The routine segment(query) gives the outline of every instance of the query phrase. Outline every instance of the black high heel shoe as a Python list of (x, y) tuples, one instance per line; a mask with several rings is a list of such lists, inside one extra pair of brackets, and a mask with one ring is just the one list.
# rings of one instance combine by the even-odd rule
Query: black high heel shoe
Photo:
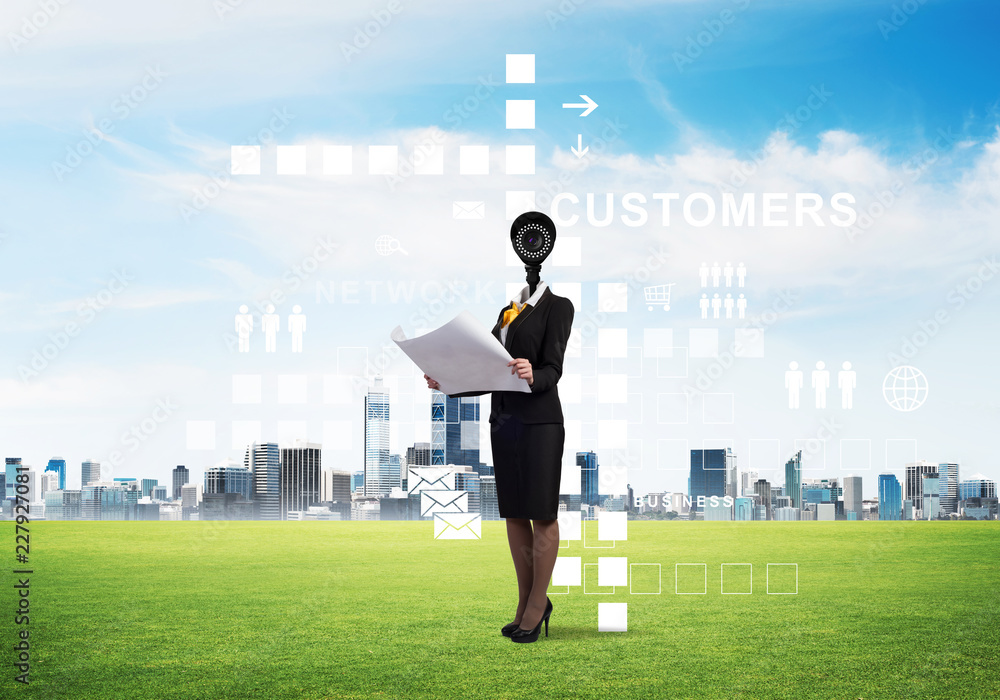
[(535, 642), (539, 637), (543, 621), (545, 625), (545, 633), (547, 638), (548, 634), (549, 618), (553, 608), (551, 601), (547, 598), (547, 603), (545, 611), (542, 617), (534, 628), (530, 630), (526, 630), (518, 626), (512, 633), (510, 637), (513, 642), (524, 643), (528, 643)]
[(513, 622), (502, 627), (501, 631), (502, 635), (506, 637), (510, 637), (513, 631), (519, 627), (519, 623)]

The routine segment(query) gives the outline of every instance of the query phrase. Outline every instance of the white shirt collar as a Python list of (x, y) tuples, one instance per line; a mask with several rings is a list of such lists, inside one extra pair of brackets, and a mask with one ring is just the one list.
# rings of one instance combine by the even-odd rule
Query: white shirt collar
[(529, 286), (523, 287), (521, 291), (509, 301), (515, 302), (519, 305), (527, 303), (534, 307), (536, 306), (541, 296), (548, 287), (547, 282), (540, 281), (536, 287), (535, 293), (529, 296)]

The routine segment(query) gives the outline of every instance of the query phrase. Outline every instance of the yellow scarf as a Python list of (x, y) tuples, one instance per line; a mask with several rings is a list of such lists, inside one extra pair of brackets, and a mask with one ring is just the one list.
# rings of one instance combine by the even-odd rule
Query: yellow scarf
[(508, 326), (527, 305), (527, 302), (523, 303), (520, 308), (517, 307), (517, 303), (512, 301), (511, 308), (505, 310), (503, 316), (501, 328)]

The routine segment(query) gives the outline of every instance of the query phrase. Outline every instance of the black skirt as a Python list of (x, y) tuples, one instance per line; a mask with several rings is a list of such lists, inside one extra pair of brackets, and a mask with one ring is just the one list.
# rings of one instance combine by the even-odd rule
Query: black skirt
[(523, 424), (516, 416), (506, 415), (491, 426), (491, 439), (499, 514), (503, 518), (516, 518), (550, 520), (557, 518), (565, 433), (564, 424), (558, 423)]

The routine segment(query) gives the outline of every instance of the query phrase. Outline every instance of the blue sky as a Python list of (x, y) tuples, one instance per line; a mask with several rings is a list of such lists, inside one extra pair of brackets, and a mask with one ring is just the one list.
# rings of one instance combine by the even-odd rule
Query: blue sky
[[(660, 425), (653, 418), (660, 395), (679, 388), (630, 377), (628, 405), (593, 407), (593, 393), (569, 410), (582, 422), (625, 419), (643, 457), (642, 470), (628, 475), (642, 490), (683, 489), (679, 473), (657, 470), (657, 440), (729, 439), (746, 460), (750, 440), (777, 438), (785, 448), (814, 433), (824, 417), (845, 418), (823, 474), (835, 475), (839, 440), (871, 439), (878, 454), (886, 440), (918, 439), (917, 458), (962, 460), (962, 472), (1000, 477), (987, 436), (997, 417), (994, 354), (997, 287), (991, 279), (959, 309), (949, 299), (997, 250), (998, 83), (997, 8), (993, 3), (928, 0), (895, 26), (892, 2), (582, 2), (563, 17), (558, 4), (517, 2), (486, 8), (453, 2), (404, 3), (395, 15), (386, 3), (245, 2), (219, 18), (210, 4), (191, 0), (138, 9), (123, 1), (65, 6), (26, 42), (10, 39), (38, 9), (34, 2), (8, 2), (2, 14), (2, 105), (0, 252), (0, 372), (3, 451), (38, 467), (56, 453), (73, 464), (120, 449), (122, 433), (151, 415), (157, 399), (170, 396), (182, 407), (114, 471), (114, 476), (159, 476), (181, 462), (195, 471), (241, 453), (227, 444), (231, 420), (262, 420), (269, 440), (277, 420), (306, 420), (310, 439), (320, 440), (322, 422), (355, 422), (352, 448), (325, 451), (326, 464), (354, 470), (361, 467), (359, 405), (323, 405), (319, 377), (336, 373), (339, 349), (363, 347), (374, 357), (420, 304), (326, 304), (317, 296), (316, 284), (426, 282), (449, 278), (498, 282), (492, 298), (450, 306), (440, 323), (466, 306), (488, 324), (521, 273), (505, 263), (504, 189), (539, 189), (565, 171), (571, 192), (712, 192), (777, 137), (747, 191), (852, 192), (864, 211), (896, 181), (904, 184), (903, 196), (854, 241), (831, 229), (705, 231), (685, 226), (599, 229), (583, 224), (560, 233), (584, 239), (581, 266), (546, 268), (550, 281), (581, 285), (585, 306), (596, 304), (597, 284), (619, 281), (643, 261), (651, 245), (666, 245), (671, 260), (658, 282), (676, 281), (677, 304), (666, 319), (651, 316), (637, 296), (614, 322), (636, 347), (650, 327), (671, 327), (679, 339), (698, 326), (696, 268), (707, 257), (730, 255), (752, 264), (751, 289), (758, 313), (786, 286), (798, 289), (801, 301), (769, 331), (765, 358), (741, 361), (714, 389), (735, 396), (735, 421), (725, 427)], [(392, 189), (380, 176), (275, 176), (273, 145), (264, 145), (264, 175), (232, 179), (202, 212), (186, 221), (180, 210), (229, 168), (229, 145), (244, 143), (270, 124), (276, 111), (288, 115), (276, 143), (307, 145), (313, 154), (325, 143), (413, 145), (435, 128), (444, 131), (446, 154), (463, 144), (535, 143), (537, 175), (469, 180), (449, 166), (439, 179), (409, 178)], [(238, 305), (260, 299), (327, 236), (339, 251), (280, 306), (300, 303), (311, 317), (305, 354), (233, 356), (224, 340)], [(855, 413), (784, 410), (780, 382), (789, 359), (809, 364), (824, 357), (831, 368), (850, 358), (865, 380)], [(892, 412), (878, 396), (888, 357), (942, 309), (949, 319), (912, 361), (929, 376), (934, 399), (912, 415)], [(135, 278), (37, 377), (21, 382), (17, 370), (122, 268)], [(306, 374), (312, 378), (307, 406), (232, 406), (230, 392), (233, 373)], [(422, 396), (405, 379), (397, 447), (423, 436)], [(103, 118), (114, 126), (107, 138), (60, 180), (52, 168)], [(620, 137), (582, 166), (568, 153), (578, 134), (593, 145), (607, 120), (627, 125)], [(536, 130), (511, 133), (504, 129), (505, 99), (536, 99)], [(189, 420), (215, 420), (220, 427), (216, 450), (187, 450), (184, 429)], [(504, 85), (506, 53), (536, 54), (536, 84)], [(483, 199), (492, 215), (482, 224), (452, 221), (451, 202)], [(350, 62), (342, 52), (374, 14), (392, 18)], [(474, 94), (481, 81), (497, 83), (466, 119), (449, 119), (449, 108)], [(831, 96), (790, 130), (782, 118), (804, 105), (816, 88)], [(410, 255), (377, 256), (372, 240), (385, 233), (396, 236)], [(120, 96), (137, 88), (149, 71), (162, 76), (126, 113)], [(585, 120), (560, 106), (584, 93), (601, 106)], [(693, 40), (730, 17), (690, 63), (677, 61)], [(575, 372), (628, 373), (627, 362), (596, 360)], [(871, 495), (882, 464), (874, 458), (864, 493)], [(400, 362), (389, 369), (405, 377), (413, 369)], [(692, 362), (691, 375), (712, 362)]]

